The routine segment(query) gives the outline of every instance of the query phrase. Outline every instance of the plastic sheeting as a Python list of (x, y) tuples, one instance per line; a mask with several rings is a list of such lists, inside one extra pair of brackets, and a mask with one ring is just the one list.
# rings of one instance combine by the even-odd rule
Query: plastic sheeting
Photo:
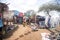
[[(49, 25), (50, 25), (51, 28), (53, 28), (59, 26), (59, 23), (60, 23), (60, 16), (59, 16), (59, 12), (56, 11), (51, 11), (49, 12), (49, 15), (46, 15), (46, 17), (45, 17), (45, 24), (47, 27), (49, 27)], [(49, 21), (49, 18), (50, 18), (50, 21)], [(49, 22), (49, 25), (48, 25)], [(49, 15), (50, 15), (50, 16)], [(50, 17), (51, 16), (51, 17)]]
[(20, 12), (18, 16), (21, 17), (23, 17), (24, 16), (22, 12)]
[(13, 10), (15, 16), (16, 14), (18, 16), (19, 15), (19, 11), (15, 10)]
[[(55, 27), (59, 26), (60, 22), (60, 12), (59, 12), (55, 10), (51, 11), (50, 11), (48, 16), (47, 12), (42, 11), (42, 12), (37, 13), (36, 15), (44, 16), (45, 18), (45, 24), (48, 28), (50, 24), (51, 28), (54, 27)], [(49, 22), (49, 14), (51, 17)], [(49, 23), (49, 24), (48, 25), (48, 23)]]
[(59, 26), (60, 19), (59, 14), (59, 12), (55, 11), (51, 11), (50, 14), (51, 14), (51, 18), (50, 21), (51, 27), (55, 27)]
[(47, 33), (41, 33), (42, 39), (43, 40), (51, 40), (49, 36), (51, 34)]
[(39, 23), (40, 27), (45, 27), (45, 21), (40, 21)]

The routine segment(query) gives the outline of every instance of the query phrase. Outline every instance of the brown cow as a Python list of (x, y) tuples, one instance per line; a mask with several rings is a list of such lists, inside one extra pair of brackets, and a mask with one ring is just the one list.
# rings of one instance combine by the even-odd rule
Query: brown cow
[[(6, 12), (8, 11), (8, 7), (7, 4), (3, 3), (0, 3), (0, 14), (2, 14), (0, 17), (2, 20), (3, 22), (3, 12), (7, 11)], [(2, 28), (4, 27), (0, 27), (0, 40), (2, 40)]]

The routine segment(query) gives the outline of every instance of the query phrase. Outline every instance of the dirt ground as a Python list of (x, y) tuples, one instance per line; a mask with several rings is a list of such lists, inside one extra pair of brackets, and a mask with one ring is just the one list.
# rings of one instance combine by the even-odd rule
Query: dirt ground
[(13, 34), (13, 35), (8, 38), (4, 39), (5, 40), (42, 40), (41, 37), (42, 39), (41, 34), (41, 33), (46, 32), (46, 33), (50, 33), (51, 32), (46, 29), (40, 29), (37, 31), (32, 31), (30, 27), (29, 26), (23, 27), (23, 25), (19, 25), (19, 27)]

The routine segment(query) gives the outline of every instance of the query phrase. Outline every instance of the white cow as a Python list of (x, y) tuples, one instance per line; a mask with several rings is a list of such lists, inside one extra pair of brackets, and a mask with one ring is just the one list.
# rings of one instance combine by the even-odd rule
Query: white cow
[(9, 12), (4, 12), (3, 16), (4, 20), (4, 24), (7, 25), (13, 25), (12, 22), (14, 21), (13, 16), (14, 16), (14, 12), (12, 11), (7, 11)]
[(9, 21), (12, 20), (13, 20), (14, 12), (12, 11), (7, 11), (9, 12), (4, 12), (3, 18), (4, 18)]

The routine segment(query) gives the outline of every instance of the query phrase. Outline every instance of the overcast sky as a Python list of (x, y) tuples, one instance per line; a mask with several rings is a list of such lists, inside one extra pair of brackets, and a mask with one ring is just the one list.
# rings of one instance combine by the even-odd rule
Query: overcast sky
[[(39, 6), (47, 2), (52, 1), (50, 0), (7, 0), (7, 3), (10, 3), (9, 8), (9, 10), (17, 10), (21, 12), (26, 12), (28, 10), (33, 10), (38, 11)], [(5, 2), (6, 2), (6, 0), (2, 0)]]

